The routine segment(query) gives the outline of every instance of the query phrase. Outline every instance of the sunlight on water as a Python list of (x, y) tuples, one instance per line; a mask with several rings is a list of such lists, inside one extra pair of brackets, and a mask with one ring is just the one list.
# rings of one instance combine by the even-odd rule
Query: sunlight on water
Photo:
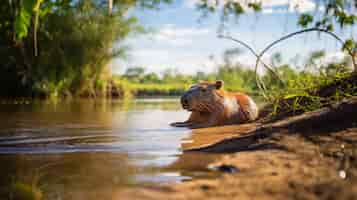
[[(34, 185), (42, 191), (47, 199), (77, 199), (78, 195), (85, 199), (99, 199), (106, 199), (109, 194), (123, 187), (136, 186), (144, 184), (152, 184), (173, 183), (192, 179), (197, 171), (207, 171), (206, 166), (216, 156), (208, 155), (182, 154), (183, 148), (201, 145), (198, 141), (194, 141), (198, 134), (211, 139), (209, 135), (183, 128), (170, 127), (168, 123), (186, 120), (189, 114), (181, 109), (178, 99), (136, 99), (129, 102), (81, 100), (69, 102), (55, 103), (39, 101), (24, 105), (0, 105), (0, 158), (2, 174), (0, 180), (1, 184), (9, 187), (15, 183)], [(221, 129), (213, 134), (220, 135)]]
[(121, 185), (128, 185), (144, 183), (156, 183), (175, 182), (190, 179), (190, 177), (184, 176), (177, 170), (163, 172), (162, 169), (174, 163), (182, 153), (181, 144), (182, 140), (190, 135), (190, 130), (183, 128), (174, 128), (169, 126), (170, 122), (186, 120), (188, 113), (181, 110), (177, 99), (137, 99), (130, 102), (114, 101), (104, 101), (80, 100), (72, 102), (52, 103), (38, 101), (27, 105), (0, 105), (1, 110), (0, 117), (0, 162), (4, 163), (0, 168), (8, 176), (3, 176), (0, 181), (5, 184), (9, 184), (14, 180), (26, 183), (32, 183), (34, 179), (39, 187), (46, 192), (47, 196), (53, 198), (58, 197), (65, 198), (64, 192), (88, 192), (92, 187), (96, 187), (98, 192)]
[(170, 122), (186, 118), (187, 113), (178, 110), (179, 106), (176, 99), (165, 100), (161, 99), (150, 100), (146, 99), (144, 100), (135, 100), (130, 103), (125, 103), (120, 101), (108, 102), (82, 101), (58, 105), (39, 102), (29, 105), (24, 105), (20, 107), (11, 105), (3, 106), (3, 112), (0, 113), (0, 119), (2, 122), (0, 126), (0, 153), (52, 153), (71, 152), (92, 152), (94, 151), (134, 153), (167, 154), (179, 153), (181, 138), (185, 136), (189, 131), (184, 129), (173, 128), (169, 126)]

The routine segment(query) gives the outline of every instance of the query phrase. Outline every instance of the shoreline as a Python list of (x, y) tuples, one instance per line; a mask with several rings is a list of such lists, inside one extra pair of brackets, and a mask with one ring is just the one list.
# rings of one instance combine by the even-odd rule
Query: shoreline
[(228, 199), (353, 199), (357, 199), (357, 96), (336, 104), (330, 105), (319, 110), (302, 114), (297, 116), (285, 118), (274, 122), (237, 125), (229, 127), (220, 127), (215, 130), (222, 132), (222, 137), (204, 141), (203, 138), (209, 136), (210, 129), (201, 129), (194, 133), (192, 139), (201, 141), (193, 146), (186, 146), (185, 155), (192, 152), (205, 153), (218, 153), (223, 155), (209, 165), (214, 166), (232, 166), (237, 169), (237, 173), (224, 173), (218, 178), (205, 179), (205, 178), (169, 185), (155, 186), (140, 188), (128, 188), (117, 192), (114, 199)]

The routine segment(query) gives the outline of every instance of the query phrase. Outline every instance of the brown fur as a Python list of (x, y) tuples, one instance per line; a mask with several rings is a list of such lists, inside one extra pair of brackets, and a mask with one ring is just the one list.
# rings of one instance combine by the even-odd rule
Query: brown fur
[(234, 93), (228, 92), (222, 89), (223, 81), (216, 81), (215, 83), (203, 82), (192, 86), (181, 98), (181, 102), (184, 109), (192, 112), (188, 120), (184, 122), (178, 122), (171, 124), (172, 126), (181, 127), (199, 128), (231, 124), (236, 124), (255, 120), (258, 116), (258, 110), (256, 105), (252, 99), (248, 95), (241, 93)]

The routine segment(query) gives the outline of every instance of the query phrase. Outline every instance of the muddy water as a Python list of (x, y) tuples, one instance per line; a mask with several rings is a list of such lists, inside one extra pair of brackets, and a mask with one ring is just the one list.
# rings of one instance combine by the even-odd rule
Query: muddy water
[(0, 180), (3, 190), (0, 195), (12, 195), (3, 191), (17, 184), (23, 184), (39, 190), (48, 199), (110, 199), (110, 195), (122, 187), (146, 184), (159, 184), (189, 180), (193, 177), (202, 175), (207, 163), (213, 159), (214, 155), (205, 155), (187, 154), (183, 155), (182, 151), (186, 144), (195, 144), (192, 140), (193, 131), (183, 128), (174, 128), (169, 126), (169, 122), (180, 121), (188, 117), (188, 113), (180, 109), (177, 99), (139, 99), (128, 102), (122, 101), (96, 101), (84, 100), (65, 102), (12, 102), (0, 101), (0, 169), (2, 174)]

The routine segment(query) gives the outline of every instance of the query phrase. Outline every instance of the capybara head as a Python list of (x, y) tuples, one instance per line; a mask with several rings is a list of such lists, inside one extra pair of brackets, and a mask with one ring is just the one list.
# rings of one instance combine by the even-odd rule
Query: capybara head
[(221, 96), (219, 92), (218, 92), (222, 87), (224, 83), (222, 80), (218, 80), (215, 82), (201, 82), (190, 87), (190, 89), (186, 92), (185, 92), (181, 98), (181, 103), (183, 108), (190, 111), (209, 112), (211, 107), (217, 102), (221, 99)]

